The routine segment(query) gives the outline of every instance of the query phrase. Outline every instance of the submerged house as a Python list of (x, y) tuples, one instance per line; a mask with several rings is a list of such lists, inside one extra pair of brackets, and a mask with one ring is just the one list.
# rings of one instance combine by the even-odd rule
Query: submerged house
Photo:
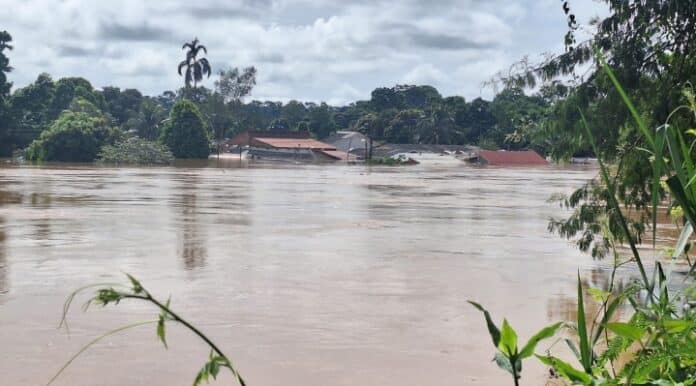
[(347, 160), (349, 155), (332, 145), (312, 139), (308, 131), (266, 130), (247, 130), (226, 141), (224, 146), (228, 149), (237, 148), (246, 159), (257, 159), (317, 162), (325, 162)]
[(476, 162), (483, 165), (506, 166), (539, 166), (548, 165), (548, 161), (532, 150), (520, 151), (502, 151), (480, 150), (477, 155)]

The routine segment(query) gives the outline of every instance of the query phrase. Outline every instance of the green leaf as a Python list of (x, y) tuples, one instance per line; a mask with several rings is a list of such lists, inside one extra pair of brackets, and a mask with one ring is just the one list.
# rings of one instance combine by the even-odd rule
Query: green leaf
[(510, 361), (508, 357), (507, 357), (502, 353), (497, 351), (494, 358), (494, 362), (498, 365), (498, 367), (514, 375), (512, 366)]
[(165, 323), (165, 318), (161, 315), (160, 315), (158, 320), (157, 327), (157, 335), (165, 347), (166, 348), (168, 348), (167, 341), (166, 342)]
[(591, 346), (588, 337), (587, 332), (586, 319), (584, 307), (584, 300), (579, 272), (577, 280), (578, 280), (577, 291), (578, 295), (577, 316), (577, 326), (579, 341), (581, 358), (581, 363), (586, 373), (591, 373), (592, 359)]
[(662, 157), (664, 151), (665, 137), (664, 135), (658, 135), (656, 139), (654, 154), (654, 159), (652, 163), (653, 170), (651, 198), (652, 208), (651, 210), (652, 220), (653, 248), (656, 244), (657, 226), (657, 212), (660, 199), (659, 194), (661, 183), (661, 177), (665, 168), (664, 161)]
[(599, 302), (603, 302), (607, 300), (611, 294), (611, 293), (602, 290), (597, 288), (588, 288), (588, 292), (593, 298), (594, 299)]
[(584, 385), (588, 385), (592, 384), (592, 377), (584, 372), (575, 368), (566, 362), (554, 357), (550, 356), (542, 356), (536, 355), (537, 358), (543, 363), (551, 367), (560, 375), (568, 379), (573, 382), (577, 382)]
[(696, 211), (693, 206), (693, 201), (690, 201), (680, 182), (679, 178), (677, 176), (673, 176), (667, 179), (667, 184), (674, 198), (677, 202), (682, 208), (684, 214), (688, 221), (692, 226), (696, 225)]
[(494, 346), (498, 347), (501, 338), (501, 334), (499, 329), (493, 322), (491, 318), (490, 313), (479, 304), (472, 301), (468, 301), (470, 304), (482, 312), (483, 312), (487, 325), (488, 330), (494, 344)]
[(693, 324), (685, 320), (675, 319), (677, 320), (664, 320), (663, 324), (665, 328), (668, 333), (679, 333), (691, 328)]
[(693, 228), (690, 222), (687, 222), (681, 233), (673, 253), (672, 257), (675, 258), (679, 257), (683, 253), (691, 235), (693, 234)]
[(625, 323), (615, 322), (617, 323), (607, 323), (606, 326), (607, 329), (622, 337), (635, 341), (639, 341), (646, 334), (645, 330), (641, 328), (631, 324)]
[(581, 360), (581, 355), (577, 347), (574, 342), (569, 339), (564, 339), (564, 340), (570, 349), (579, 361)]
[(498, 347), (506, 356), (511, 357), (516, 356), (517, 352), (517, 335), (513, 328), (510, 326), (506, 319), (504, 319), (501, 331), (501, 335), (500, 342)]
[(132, 289), (135, 294), (139, 294), (145, 291), (144, 290), (144, 289), (140, 282), (131, 275), (126, 273), (126, 274), (132, 285)]
[(560, 322), (546, 327), (538, 332), (531, 338), (529, 340), (522, 349), (519, 355), (520, 359), (524, 359), (533, 355), (537, 345), (540, 341), (549, 338), (553, 336), (564, 323)]

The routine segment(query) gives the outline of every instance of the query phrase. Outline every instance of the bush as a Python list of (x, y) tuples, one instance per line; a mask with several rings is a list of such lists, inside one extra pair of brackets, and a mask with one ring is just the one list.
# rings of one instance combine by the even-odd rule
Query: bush
[(41, 133), (38, 139), (34, 140), (25, 151), (27, 160), (40, 161), (89, 162), (94, 161), (102, 145), (114, 142), (122, 137), (122, 132), (115, 128), (109, 127), (105, 118), (101, 116), (97, 116), (84, 112), (65, 111), (51, 125), (48, 129)]
[(170, 114), (169, 120), (164, 127), (159, 140), (169, 148), (176, 158), (208, 158), (210, 151), (210, 143), (205, 123), (199, 110), (191, 101), (183, 100), (178, 102), (174, 105)]
[(164, 145), (137, 137), (132, 137), (112, 145), (107, 145), (102, 148), (99, 154), (99, 158), (102, 162), (128, 164), (168, 164), (174, 162), (174, 157), (170, 150)]
[(370, 160), (366, 160), (367, 165), (377, 165), (392, 166), (407, 165), (411, 165), (418, 164), (418, 162), (410, 158), (409, 158), (402, 154), (397, 157), (389, 157), (375, 158)]

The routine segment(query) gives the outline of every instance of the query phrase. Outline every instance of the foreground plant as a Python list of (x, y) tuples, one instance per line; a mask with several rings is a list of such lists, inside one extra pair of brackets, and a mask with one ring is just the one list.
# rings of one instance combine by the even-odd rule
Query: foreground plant
[(498, 366), (511, 374), (515, 385), (518, 386), (521, 375), (522, 367), (522, 360), (530, 357), (534, 354), (537, 344), (542, 340), (552, 337), (564, 323), (559, 322), (542, 329), (529, 339), (527, 343), (520, 348), (518, 345), (518, 337), (516, 331), (511, 327), (506, 319), (503, 320), (502, 329), (498, 328), (492, 320), (489, 312), (479, 304), (470, 300), (469, 303), (482, 312), (484, 315), (489, 333), (497, 350), (494, 360)]
[[(654, 246), (656, 238), (657, 218), (660, 190), (666, 188), (672, 201), (670, 207), (679, 207), (683, 228), (671, 257), (673, 262), (684, 256), (689, 269), (679, 283), (672, 283), (672, 269), (664, 269), (660, 262), (656, 262), (651, 275), (637, 247), (639, 241), (631, 230), (628, 219), (618, 199), (616, 181), (603, 159), (585, 117), (580, 113), (586, 136), (598, 158), (602, 188), (606, 191), (606, 211), (603, 215), (606, 223), (617, 224), (605, 228), (605, 242), (614, 253), (615, 262), (608, 291), (588, 289), (601, 303), (600, 311), (593, 317), (588, 317), (583, 299), (584, 291), (578, 276), (577, 320), (572, 324), (575, 338), (564, 340), (577, 358), (579, 367), (552, 355), (536, 356), (539, 360), (553, 369), (555, 374), (574, 384), (587, 385), (629, 385), (696, 386), (696, 282), (696, 263), (689, 258), (690, 240), (696, 224), (696, 139), (689, 143), (682, 132), (670, 124), (670, 120), (651, 131), (602, 57), (598, 54), (598, 60), (624, 102), (635, 122), (636, 128), (643, 138), (652, 170), (651, 220)], [(503, 342), (502, 331), (493, 342), (512, 365), (514, 382), (517, 386), (522, 355)], [(617, 267), (632, 263), (640, 276), (624, 289), (614, 292), (614, 281)], [(677, 110), (681, 112), (686, 111), (696, 117), (696, 98), (688, 87), (684, 93), (687, 104)], [(614, 321), (614, 313), (627, 302), (632, 315), (625, 321)], [(630, 255), (623, 262), (616, 250), (617, 243), (628, 244)], [(486, 316), (489, 332), (495, 336), (489, 314), (475, 304)], [(687, 130), (685, 134), (696, 136), (696, 130)]]
[(84, 304), (83, 308), (85, 312), (92, 304), (104, 307), (108, 305), (116, 305), (125, 300), (135, 300), (145, 302), (155, 306), (159, 310), (159, 314), (156, 320), (135, 323), (112, 330), (96, 338), (84, 346), (75, 354), (64, 365), (46, 385), (52, 384), (73, 361), (90, 347), (106, 337), (133, 328), (156, 323), (156, 335), (167, 349), (166, 330), (167, 322), (175, 323), (183, 326), (192, 332), (207, 344), (211, 350), (207, 361), (195, 377), (192, 385), (199, 386), (203, 381), (208, 382), (212, 379), (216, 379), (221, 369), (229, 370), (241, 386), (245, 386), (245, 382), (228, 357), (219, 349), (217, 345), (197, 328), (173, 311), (170, 307), (170, 299), (163, 303), (152, 296), (137, 279), (126, 273), (130, 285), (94, 285), (83, 287), (73, 292), (67, 299), (64, 305), (63, 314), (60, 325), (67, 327), (67, 314), (76, 296), (87, 289), (98, 288), (95, 295)]

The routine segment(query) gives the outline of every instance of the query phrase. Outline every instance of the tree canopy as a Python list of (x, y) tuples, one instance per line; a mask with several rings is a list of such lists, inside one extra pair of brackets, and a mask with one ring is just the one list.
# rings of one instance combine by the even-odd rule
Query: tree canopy
[(170, 114), (168, 122), (164, 126), (161, 136), (161, 142), (168, 146), (176, 158), (208, 158), (210, 151), (210, 144), (206, 124), (197, 106), (193, 103), (187, 100), (181, 100), (174, 105)]

